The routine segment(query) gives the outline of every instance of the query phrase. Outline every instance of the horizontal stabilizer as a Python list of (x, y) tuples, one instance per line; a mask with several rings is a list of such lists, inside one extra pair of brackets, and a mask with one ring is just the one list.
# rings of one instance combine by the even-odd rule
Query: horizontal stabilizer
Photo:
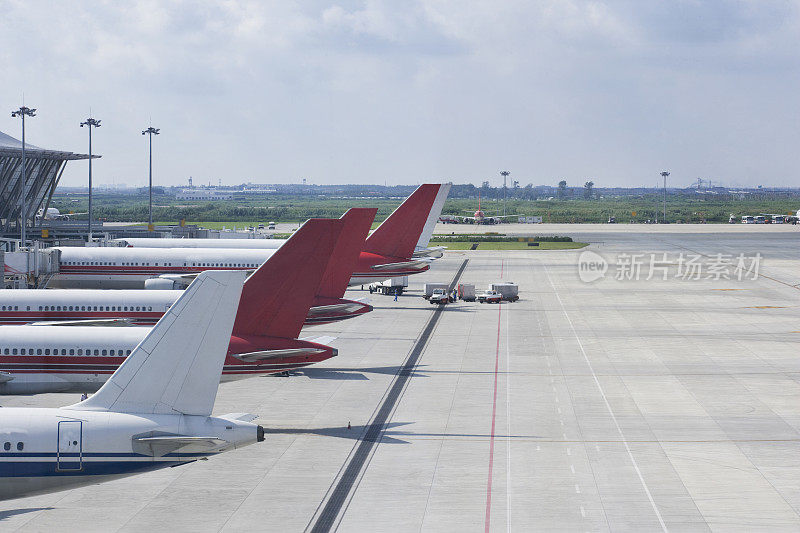
[(5, 383), (13, 380), (14, 379), (14, 375), (10, 373), (2, 371), (0, 371), (0, 383)]
[(228, 413), (230, 414), (222, 415), (217, 417), (225, 420), (246, 422), (250, 422), (260, 417), (254, 414), (248, 413)]
[(192, 452), (206, 452), (221, 448), (229, 442), (225, 440), (214, 436), (159, 435), (157, 436), (135, 437), (132, 439), (134, 452), (147, 454), (156, 457), (160, 457), (180, 451), (186, 451), (190, 447)]
[(318, 306), (312, 307), (309, 311), (308, 316), (312, 317), (320, 315), (339, 314), (348, 314), (363, 309), (364, 304), (355, 302), (351, 303), (344, 303)]
[[(311, 356), (320, 354), (325, 352), (326, 350), (318, 348), (306, 347), (300, 348), (280, 349), (272, 350), (268, 350), (238, 354), (232, 354), (232, 356), (245, 362), (253, 362), (292, 357)], [(336, 354), (336, 350), (334, 350), (334, 357)]]
[(376, 271), (397, 270), (417, 269), (421, 270), (430, 265), (430, 261), (421, 259), (419, 260), (402, 262), (381, 264), (372, 266), (371, 269)]

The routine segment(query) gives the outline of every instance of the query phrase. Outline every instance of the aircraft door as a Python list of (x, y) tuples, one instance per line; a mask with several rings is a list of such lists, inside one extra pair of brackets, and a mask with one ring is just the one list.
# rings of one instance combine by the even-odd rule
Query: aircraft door
[(58, 421), (58, 436), (57, 471), (78, 471), (82, 469), (82, 421)]

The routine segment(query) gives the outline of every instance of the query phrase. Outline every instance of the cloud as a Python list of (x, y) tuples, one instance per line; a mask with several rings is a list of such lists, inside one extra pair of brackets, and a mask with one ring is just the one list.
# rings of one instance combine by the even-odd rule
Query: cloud
[[(347, 0), (294, 3), (276, 1), (70, 2), (2, 0), (5, 15), (0, 23), (0, 62), (5, 76), (0, 95), (10, 110), (22, 97), (41, 111), (31, 124), (31, 137), (37, 144), (80, 151), (85, 141), (77, 124), (91, 110), (104, 121), (94, 144), (104, 156), (95, 167), (100, 181), (144, 183), (147, 153), (139, 131), (151, 122), (162, 129), (156, 151), (157, 179), (176, 184), (192, 174), (197, 180), (251, 181), (374, 182), (412, 183), (433, 177), (478, 182), (509, 166), (521, 182), (549, 183), (563, 176), (580, 183), (591, 175), (597, 184), (650, 184), (663, 166), (688, 183), (700, 175), (724, 182), (796, 184), (793, 172), (800, 162), (791, 147), (800, 137), (792, 118), (800, 111), (794, 92), (800, 73), (796, 50), (800, 9), (796, 1), (677, 0), (673, 2), (558, 0), (488, 2)], [(63, 177), (66, 184), (83, 183), (84, 168), (72, 163)], [(0, 130), (14, 134), (19, 126), (9, 118), (0, 122)]]

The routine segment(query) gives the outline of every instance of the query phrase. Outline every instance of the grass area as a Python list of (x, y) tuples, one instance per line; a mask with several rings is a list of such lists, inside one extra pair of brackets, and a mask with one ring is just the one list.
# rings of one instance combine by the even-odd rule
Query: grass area
[[(476, 250), (558, 250), (577, 249), (585, 247), (589, 243), (573, 242), (542, 242), (537, 246), (530, 246), (525, 242), (481, 242)], [(470, 250), (472, 245), (470, 242), (451, 242), (446, 241), (434, 243), (438, 246), (445, 246), (449, 250)]]
[[(189, 223), (202, 223), (210, 227), (232, 226), (235, 219), (237, 227), (269, 222), (299, 222), (314, 217), (338, 218), (350, 207), (378, 207), (377, 222), (385, 219), (402, 201), (403, 197), (369, 197), (359, 198), (334, 196), (281, 194), (258, 196), (234, 195), (234, 199), (214, 202), (178, 200), (175, 196), (154, 192), (153, 217), (176, 224), (182, 218)], [(618, 222), (638, 222), (662, 218), (663, 197), (657, 193), (636, 196), (598, 197), (586, 199), (572, 195), (564, 199), (542, 200), (519, 197), (530, 194), (524, 190), (515, 190), (506, 203), (506, 213), (542, 216), (545, 223), (602, 223), (614, 216)], [(731, 213), (737, 218), (747, 214), (796, 212), (798, 205), (797, 192), (755, 194), (751, 196), (730, 194), (708, 195), (670, 193), (667, 200), (667, 219), (671, 222), (696, 223), (706, 221), (726, 224)], [(140, 221), (148, 218), (147, 194), (104, 193), (94, 196), (94, 217), (111, 221)], [(64, 213), (83, 213), (87, 211), (88, 195), (80, 193), (61, 193), (57, 191), (50, 204)], [(456, 197), (453, 191), (442, 209), (444, 215), (471, 215), (477, 208), (477, 197)], [(483, 196), (482, 208), (488, 216), (504, 212), (502, 200)], [(84, 220), (87, 215), (75, 215), (75, 219)]]

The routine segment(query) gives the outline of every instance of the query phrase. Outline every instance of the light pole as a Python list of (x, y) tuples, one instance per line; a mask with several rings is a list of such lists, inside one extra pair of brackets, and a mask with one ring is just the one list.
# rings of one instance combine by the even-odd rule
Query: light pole
[(80, 123), (80, 127), (88, 126), (89, 136), (89, 145), (88, 188), (89, 192), (88, 215), (88, 241), (92, 242), (92, 128), (100, 127), (100, 121), (90, 117), (86, 119), (86, 121)]
[(508, 175), (510, 175), (510, 172), (505, 170), (500, 172), (500, 173), (503, 177), (503, 214), (505, 217), (506, 213), (506, 180)]
[[(21, 242), (22, 248), (26, 246), (27, 207), (26, 189), (27, 183), (26, 154), (25, 127), (25, 116), (35, 117), (36, 109), (29, 108), (23, 105), (17, 110), (11, 113), (12, 117), (20, 117), (22, 120), (22, 166), (20, 175), (21, 183), (21, 198)], [(26, 276), (30, 270), (30, 256), (26, 252)]]
[(150, 126), (147, 130), (142, 131), (142, 135), (149, 135), (149, 217), (148, 230), (153, 231), (152, 204), (152, 135), (159, 135), (160, 129)]
[(664, 183), (664, 210), (662, 223), (666, 223), (667, 222), (666, 217), (666, 208), (667, 196), (666, 181), (667, 177), (671, 174), (667, 171), (663, 171), (659, 174), (663, 177)]

